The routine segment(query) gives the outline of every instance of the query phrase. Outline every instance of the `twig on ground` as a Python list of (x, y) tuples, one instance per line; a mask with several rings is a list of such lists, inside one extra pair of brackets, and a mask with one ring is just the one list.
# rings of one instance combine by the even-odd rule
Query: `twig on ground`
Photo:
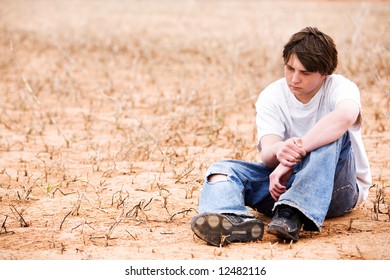
[[(5, 219), (1, 227), (0, 235), (1, 234), (13, 234), (16, 232), (12, 231), (8, 231), (5, 225), (8, 218), (8, 214), (7, 216), (6, 214)], [(4, 228), (4, 233), (3, 231)]]
[(116, 227), (118, 224), (119, 226), (119, 223), (123, 220), (121, 219), (117, 220), (116, 220), (113, 225), (109, 228), (109, 235), (111, 235), (113, 231)]
[(191, 208), (177, 212), (170, 216), (169, 221), (173, 221), (172, 220), (176, 215), (183, 214), (187, 215), (190, 212), (195, 211), (196, 213), (196, 209), (192, 208)]
[(269, 246), (270, 244), (270, 254), (272, 259), (274, 257), (273, 253), (273, 249), (278, 243), (279, 242), (275, 242), (273, 245), (270, 241)]
[(356, 248), (361, 258), (361, 259), (365, 260), (365, 259), (362, 254), (362, 253), (359, 248), (357, 244), (356, 247)]
[(53, 192), (52, 194), (53, 198), (55, 194), (58, 190), (63, 196), (65, 196), (76, 193), (77, 192), (64, 193), (60, 188), (56, 188)]
[(12, 213), (13, 212), (15, 211), (19, 217), (19, 219), (18, 219), (20, 223), (21, 227), (29, 227), (29, 225), (25, 220), (20, 212), (16, 209), (14, 205), (11, 205), (12, 208), (11, 209)]
[(83, 193), (83, 197), (88, 201), (90, 205), (98, 210), (99, 210), (105, 213), (108, 213), (108, 211), (104, 209), (93, 204), (88, 197), (84, 194)]
[(146, 201), (142, 200), (129, 211), (126, 213), (126, 217), (128, 217), (130, 215), (134, 216), (134, 218), (137, 218), (139, 213), (139, 211), (145, 215), (147, 221), (149, 219), (144, 211), (145, 208), (152, 202), (153, 198), (152, 197), (146, 205), (144, 205), (144, 202)]
[(74, 211), (72, 209), (70, 212), (66, 214), (62, 221), (60, 225), (60, 228), (59, 228), (61, 231), (64, 221), (65, 223), (65, 219)]
[(138, 239), (134, 236), (126, 229), (125, 231), (135, 240), (136, 240)]
[(92, 230), (96, 230), (89, 224), (92, 224), (92, 222), (88, 222), (85, 218), (84, 223), (82, 223), (71, 229), (71, 232), (76, 229), (80, 227), (81, 226), (83, 227), (81, 231), (82, 234), (84, 229), (84, 225), (85, 225), (89, 226)]

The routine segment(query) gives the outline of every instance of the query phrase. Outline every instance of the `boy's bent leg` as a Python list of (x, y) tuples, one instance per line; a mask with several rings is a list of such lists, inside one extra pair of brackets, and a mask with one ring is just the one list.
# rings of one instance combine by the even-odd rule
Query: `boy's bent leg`
[(247, 162), (232, 160), (225, 160), (212, 164), (207, 170), (204, 183), (202, 189), (199, 204), (199, 213), (232, 213), (237, 215), (252, 216), (251, 212), (247, 209), (246, 205), (252, 205), (268, 196), (269, 181), (268, 177), (272, 170), (265, 168), (261, 163)]
[(229, 160), (231, 161), (222, 161), (214, 164), (207, 170), (205, 182), (202, 189), (199, 207), (200, 214), (194, 217), (191, 224), (192, 229), (196, 235), (210, 244), (217, 246), (225, 245), (231, 242), (248, 242), (262, 239), (264, 228), (263, 222), (252, 215), (245, 205), (246, 181), (251, 180), (253, 176), (257, 176), (257, 170), (260, 165), (255, 163), (251, 163)]
[[(298, 221), (297, 225), (300, 226), (300, 222), (304, 222), (305, 229), (319, 231), (326, 216), (331, 202), (334, 186), (335, 175), (337, 171), (338, 164), (342, 151), (350, 149), (350, 142), (348, 132), (343, 137), (336, 141), (311, 152), (303, 161), (296, 174), (291, 187), (285, 193), (280, 196), (279, 201), (275, 202), (276, 214), (281, 214), (280, 225), (286, 217), (292, 214), (295, 218), (294, 211), (298, 210), (301, 216)], [(291, 208), (286, 215), (279, 211), (280, 206), (288, 206)], [(279, 224), (278, 217), (274, 216), (275, 224), (272, 220), (268, 227)], [(297, 229), (298, 235), (301, 229)], [(297, 234), (295, 240), (297, 239)]]
[(328, 211), (326, 216), (327, 218), (341, 216), (350, 212), (354, 208), (356, 204), (358, 199), (359, 193), (357, 182), (355, 159), (352, 149), (350, 145), (346, 145), (341, 152), (339, 160), (336, 169), (336, 173), (334, 182), (334, 186), (331, 200)]

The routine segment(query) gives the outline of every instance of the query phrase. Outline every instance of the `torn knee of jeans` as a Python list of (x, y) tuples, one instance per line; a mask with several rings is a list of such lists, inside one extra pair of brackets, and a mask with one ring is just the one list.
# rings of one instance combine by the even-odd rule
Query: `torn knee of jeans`
[(215, 173), (216, 174), (211, 174), (207, 177), (207, 181), (213, 183), (213, 182), (226, 181), (228, 177), (228, 175), (227, 174)]

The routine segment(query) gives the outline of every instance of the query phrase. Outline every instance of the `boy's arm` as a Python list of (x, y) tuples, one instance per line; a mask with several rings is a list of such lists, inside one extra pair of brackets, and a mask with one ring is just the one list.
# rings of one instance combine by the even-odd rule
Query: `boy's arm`
[(333, 111), (327, 114), (316, 123), (300, 140), (297, 138), (291, 138), (283, 141), (281, 137), (276, 135), (267, 135), (261, 138), (261, 157), (262, 161), (267, 167), (274, 168), (280, 163), (286, 166), (292, 167), (296, 163), (309, 152), (339, 139), (352, 125), (356, 123), (360, 114), (360, 107), (354, 100), (342, 100)]
[(261, 153), (261, 157), (262, 161), (266, 166), (270, 168), (274, 168), (281, 163), (286, 166), (292, 167), (296, 163), (300, 161), (300, 159), (306, 155), (306, 153), (303, 148), (297, 145), (298, 138), (291, 138), (283, 141), (281, 137), (273, 134), (269, 134), (261, 138), (261, 146), (262, 148)]
[(333, 111), (327, 114), (316, 123), (302, 138), (302, 147), (307, 153), (311, 151), (335, 141), (341, 137), (349, 128), (359, 121), (360, 113), (360, 107), (355, 101), (351, 100), (342, 100), (336, 107)]

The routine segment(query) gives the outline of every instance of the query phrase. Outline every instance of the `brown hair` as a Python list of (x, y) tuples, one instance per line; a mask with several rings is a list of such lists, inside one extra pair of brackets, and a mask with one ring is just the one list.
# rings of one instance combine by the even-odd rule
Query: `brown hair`
[(284, 63), (287, 63), (291, 55), (292, 54), (296, 54), (299, 60), (308, 72), (317, 72), (328, 75), (332, 74), (336, 68), (338, 62), (336, 45), (331, 37), (325, 34), (314, 27), (306, 27), (297, 33), (292, 35), (288, 43), (284, 46), (283, 55)]

